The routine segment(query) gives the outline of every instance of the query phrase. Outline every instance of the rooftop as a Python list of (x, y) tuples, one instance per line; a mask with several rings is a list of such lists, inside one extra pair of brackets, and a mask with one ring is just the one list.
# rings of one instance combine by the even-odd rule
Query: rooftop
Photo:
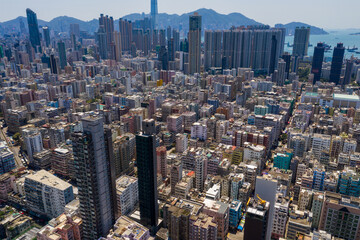
[(333, 94), (334, 101), (335, 100), (347, 100), (356, 101), (360, 101), (360, 97), (358, 95), (354, 95), (340, 94), (335, 94), (337, 93)]
[(64, 181), (45, 170), (41, 170), (37, 172), (36, 173), (27, 175), (26, 178), (38, 182), (42, 183), (42, 184), (56, 188), (60, 190), (65, 190), (72, 186), (72, 185)]

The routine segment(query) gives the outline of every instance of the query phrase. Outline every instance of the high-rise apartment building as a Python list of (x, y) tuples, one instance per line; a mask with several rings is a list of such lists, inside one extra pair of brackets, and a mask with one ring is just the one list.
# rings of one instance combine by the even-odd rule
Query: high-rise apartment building
[(111, 59), (115, 59), (115, 52), (114, 31), (114, 26), (113, 17), (105, 16), (101, 13), (99, 20), (99, 29), (97, 33), (99, 48), (99, 52), (100, 56), (102, 59), (106, 59), (110, 58)]
[(307, 56), (308, 50), (309, 41), (310, 35), (310, 28), (300, 27), (302, 28), (297, 27), (295, 30), (294, 42), (293, 47), (293, 56), (295, 56), (302, 57)]
[(121, 47), (122, 51), (130, 51), (131, 47), (132, 39), (132, 31), (133, 27), (132, 26), (132, 22), (121, 18), (119, 20), (119, 31), (121, 38)]
[(205, 43), (204, 41), (205, 49), (205, 70), (206, 70), (212, 67), (219, 68), (222, 66), (222, 36), (223, 32), (221, 31), (205, 31)]
[(107, 143), (108, 141), (104, 133), (103, 118), (94, 116), (89, 116), (82, 119), (83, 132), (75, 132), (72, 136), (75, 172), (79, 190), (80, 212), (83, 222), (84, 239), (97, 239), (101, 236), (105, 236), (113, 226), (114, 220), (114, 215), (115, 211), (113, 202), (114, 196), (112, 187), (116, 186), (112, 182), (111, 165), (110, 154), (108, 154), (109, 148)]
[(196, 73), (200, 73), (201, 61), (201, 42), (202, 18), (198, 13), (194, 13), (194, 15), (189, 16), (189, 73), (192, 74)]

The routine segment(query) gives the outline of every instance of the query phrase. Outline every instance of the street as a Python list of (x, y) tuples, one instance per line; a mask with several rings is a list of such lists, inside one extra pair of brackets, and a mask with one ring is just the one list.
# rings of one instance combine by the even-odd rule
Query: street
[(13, 146), (13, 145), (9, 140), (6, 134), (5, 132), (4, 134), (4, 130), (6, 130), (6, 128), (1, 128), (0, 138), (6, 142), (10, 150), (13, 152), (15, 161), (17, 168), (23, 167), (23, 164), (21, 159), (19, 158), (19, 154), (20, 146)]

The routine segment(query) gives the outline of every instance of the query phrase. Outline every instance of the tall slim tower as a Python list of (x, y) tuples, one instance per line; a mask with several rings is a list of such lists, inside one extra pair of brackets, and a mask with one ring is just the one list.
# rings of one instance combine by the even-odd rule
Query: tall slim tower
[(151, 26), (153, 31), (156, 28), (157, 24), (158, 7), (158, 5), (157, 0), (151, 0)]
[(323, 43), (318, 43), (316, 47), (314, 49), (314, 53), (313, 58), (311, 74), (312, 73), (314, 74), (314, 78), (313, 82), (314, 84), (318, 81), (320, 81), (322, 69), (322, 65), (324, 57), (325, 48)]
[(195, 12), (193, 16), (189, 16), (189, 73), (192, 74), (196, 73), (200, 73), (201, 61), (201, 35), (202, 17)]
[(32, 45), (35, 49), (37, 51), (38, 49), (36, 48), (41, 46), (40, 41), (40, 35), (38, 25), (37, 17), (36, 13), (31, 10), (32, 9), (27, 8), (26, 10), (27, 16), (28, 25), (30, 37), (30, 41)]
[(330, 78), (330, 82), (334, 82), (335, 84), (339, 84), (340, 80), (340, 77), (342, 68), (345, 49), (342, 43), (338, 43), (336, 47), (334, 48), (332, 62), (331, 67)]
[(48, 27), (43, 27), (42, 29), (43, 31), (43, 35), (45, 36), (43, 36), (45, 41), (46, 47), (49, 47), (50, 45), (50, 31)]
[(158, 222), (158, 206), (157, 199), (158, 201), (157, 192), (157, 166), (156, 149), (155, 124), (154, 120), (147, 120), (147, 119), (142, 122), (143, 128), (143, 133), (136, 136), (136, 154), (137, 158), (138, 178), (139, 203), (140, 211), (140, 216), (142, 224), (143, 224), (151, 229), (152, 234), (156, 233), (156, 229)]
[(63, 41), (59, 41), (58, 44), (58, 50), (60, 61), (60, 68), (63, 69), (64, 69), (67, 64), (66, 54), (65, 43)]
[(103, 120), (101, 117), (94, 117), (90, 116), (82, 119), (83, 132), (72, 133), (75, 172), (79, 190), (78, 194), (80, 202), (80, 212), (83, 222), (83, 229), (84, 239), (96, 239), (107, 234), (112, 227), (115, 219), (114, 215), (115, 211), (113, 204), (113, 189), (111, 169), (112, 164), (109, 158), (108, 144), (107, 143), (108, 139), (104, 133)]
[(297, 27), (295, 30), (294, 42), (293, 47), (293, 55), (296, 56), (302, 57), (307, 55), (308, 51), (308, 47), (310, 35), (310, 28), (300, 27), (302, 28)]

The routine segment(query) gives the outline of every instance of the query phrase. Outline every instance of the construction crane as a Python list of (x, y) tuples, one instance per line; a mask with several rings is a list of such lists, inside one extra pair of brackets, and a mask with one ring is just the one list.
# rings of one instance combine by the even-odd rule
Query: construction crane
[(261, 205), (265, 205), (266, 201), (260, 198), (259, 194), (257, 194), (257, 198), (258, 198)]

